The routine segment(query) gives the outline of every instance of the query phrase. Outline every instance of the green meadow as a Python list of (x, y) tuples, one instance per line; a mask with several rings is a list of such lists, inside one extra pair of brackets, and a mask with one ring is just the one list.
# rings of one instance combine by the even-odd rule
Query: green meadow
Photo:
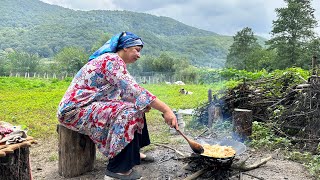
[[(38, 138), (44, 138), (56, 136), (56, 126), (58, 123), (56, 115), (58, 104), (64, 94), (70, 83), (71, 79), (60, 80), (54, 79), (22, 78), (10, 77), (0, 77), (0, 121), (8, 122), (14, 125), (18, 125), (28, 129), (28, 135)], [(206, 85), (194, 85), (196, 84), (184, 85), (148, 84), (141, 85), (166, 103), (173, 109), (185, 109), (196, 108), (200, 105), (208, 100), (208, 90), (211, 89), (213, 93), (223, 88), (223, 83), (218, 84)], [(155, 110), (151, 110), (147, 115), (147, 119), (150, 130), (154, 132), (150, 134), (155, 141), (159, 137), (163, 138), (167, 131), (164, 131), (169, 128), (164, 122), (159, 112)], [(183, 95), (179, 93), (180, 88), (183, 88), (194, 93), (191, 95)]]

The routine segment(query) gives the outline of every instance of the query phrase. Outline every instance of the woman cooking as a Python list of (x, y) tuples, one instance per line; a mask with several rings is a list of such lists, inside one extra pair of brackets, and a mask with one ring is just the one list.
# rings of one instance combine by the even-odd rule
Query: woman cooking
[(145, 113), (154, 108), (162, 113), (166, 123), (172, 127), (178, 128), (176, 117), (168, 105), (167, 105), (146, 89), (140, 86), (134, 79), (127, 70), (126, 65), (137, 61), (140, 57), (140, 53), (144, 45), (142, 39), (136, 35), (130, 32), (122, 32), (114, 36), (93, 54), (89, 57), (89, 62), (84, 65), (75, 76), (60, 103), (58, 110), (58, 118), (61, 124), (70, 129), (86, 134), (94, 141), (98, 148), (106, 157), (109, 161), (107, 166), (105, 175), (111, 177), (122, 179), (138, 179), (142, 176), (132, 168), (140, 163), (140, 161), (151, 161), (154, 159), (139, 152), (140, 148), (150, 144), (148, 132), (145, 117)]

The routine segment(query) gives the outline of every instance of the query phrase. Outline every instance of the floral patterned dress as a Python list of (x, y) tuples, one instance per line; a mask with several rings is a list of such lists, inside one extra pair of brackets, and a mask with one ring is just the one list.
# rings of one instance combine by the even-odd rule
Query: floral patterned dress
[(143, 116), (145, 111), (145, 107), (155, 100), (155, 96), (145, 89), (137, 84), (133, 77), (127, 71), (125, 62), (115, 53), (106, 53), (91, 61), (84, 65), (74, 78), (61, 101), (58, 108), (57, 116), (61, 124), (68, 128), (88, 135), (96, 144), (98, 148), (108, 159), (112, 158), (120, 152), (134, 137), (135, 130), (140, 134), (144, 124)]

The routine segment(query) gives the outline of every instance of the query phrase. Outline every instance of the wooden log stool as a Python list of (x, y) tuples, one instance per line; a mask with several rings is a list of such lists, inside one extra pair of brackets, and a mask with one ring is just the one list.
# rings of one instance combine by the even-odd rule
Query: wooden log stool
[(29, 148), (32, 144), (37, 142), (30, 136), (27, 136), (25, 141), (21, 142), (22, 143), (17, 143), (6, 145), (0, 145), (0, 179), (3, 180), (30, 180), (32, 179), (30, 163), (29, 154)]
[(60, 175), (69, 178), (78, 176), (86, 172), (93, 170), (94, 166), (94, 162), (96, 158), (96, 148), (94, 143), (88, 136), (69, 129), (60, 124), (56, 126), (59, 136), (59, 158), (58, 171)]

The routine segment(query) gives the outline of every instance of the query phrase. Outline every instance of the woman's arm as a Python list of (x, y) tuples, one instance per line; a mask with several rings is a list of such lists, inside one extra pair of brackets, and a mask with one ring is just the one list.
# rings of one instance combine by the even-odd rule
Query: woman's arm
[(173, 128), (174, 128), (178, 129), (178, 125), (177, 120), (175, 115), (168, 105), (167, 105), (163, 102), (157, 98), (149, 105), (153, 108), (156, 109), (161, 112), (162, 112), (164, 118), (166, 123)]

